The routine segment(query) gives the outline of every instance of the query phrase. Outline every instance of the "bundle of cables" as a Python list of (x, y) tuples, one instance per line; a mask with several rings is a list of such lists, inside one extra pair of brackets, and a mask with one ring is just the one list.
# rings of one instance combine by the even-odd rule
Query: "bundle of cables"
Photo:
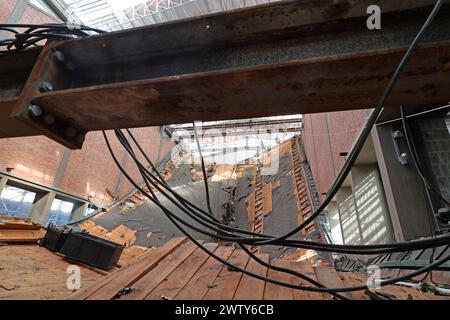
[(65, 40), (75, 38), (84, 37), (98, 33), (103, 33), (104, 31), (82, 25), (60, 24), (52, 23), (50, 24), (43, 24), (39, 25), (31, 24), (0, 24), (0, 31), (10, 32), (12, 36), (6, 39), (0, 40), (0, 56), (13, 54), (33, 46), (37, 46), (47, 40)]
[[(149, 192), (145, 191), (127, 172), (120, 164), (111, 146), (107, 134), (103, 132), (107, 146), (118, 168), (137, 190), (141, 192), (160, 209), (173, 224), (202, 250), (222, 263), (232, 269), (261, 280), (295, 289), (316, 292), (325, 292), (331, 294), (339, 299), (349, 299), (339, 293), (370, 289), (369, 285), (339, 288), (328, 288), (301, 273), (272, 265), (262, 260), (252, 253), (246, 246), (251, 245), (281, 245), (289, 247), (312, 249), (320, 251), (355, 254), (372, 254), (389, 253), (431, 248), (439, 246), (450, 246), (450, 236), (443, 236), (406, 242), (371, 245), (340, 245), (288, 239), (312, 223), (326, 207), (339, 189), (349, 173), (363, 145), (382, 110), (384, 105), (395, 85), (403, 68), (428, 27), (436, 16), (444, 1), (438, 0), (430, 15), (412, 42), (395, 71), (383, 95), (378, 104), (373, 110), (347, 159), (345, 164), (329, 192), (327, 197), (315, 212), (301, 224), (285, 234), (277, 237), (253, 232), (225, 225), (211, 212), (207, 180), (202, 160), (202, 164), (207, 198), (208, 211), (203, 210), (171, 189), (137, 141), (130, 130), (126, 130), (133, 143), (131, 143), (121, 130), (115, 130), (116, 137), (134, 161)], [(217, 239), (234, 242), (240, 247), (254, 260), (267, 268), (293, 275), (313, 285), (314, 286), (296, 285), (277, 280), (248, 271), (211, 252), (191, 235), (186, 228)], [(450, 254), (435, 261), (431, 261), (428, 265), (400, 277), (382, 280), (377, 283), (378, 286), (384, 286), (412, 278), (430, 271), (450, 260)], [(190, 223), (182, 216), (176, 214), (163, 205), (159, 197), (163, 197), (172, 203), (184, 214), (195, 221), (198, 225)], [(138, 158), (139, 152), (148, 164), (143, 164)], [(198, 137), (195, 133), (198, 147)]]

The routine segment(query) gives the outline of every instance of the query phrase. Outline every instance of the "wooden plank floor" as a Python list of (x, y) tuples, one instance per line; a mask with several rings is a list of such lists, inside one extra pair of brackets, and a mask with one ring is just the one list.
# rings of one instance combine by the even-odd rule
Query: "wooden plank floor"
[[(332, 299), (331, 295), (293, 289), (256, 279), (229, 268), (208, 255), (185, 238), (170, 239), (166, 244), (145, 253), (131, 264), (108, 273), (81, 265), (81, 287), (76, 293), (68, 289), (66, 284), (68, 279), (67, 268), (72, 264), (61, 256), (36, 245), (14, 245), (0, 246), (0, 299), (71, 299), (75, 300), (94, 299), (109, 300), (113, 299), (186, 300), (216, 299), (253, 300), (270, 299), (303, 300)], [(259, 258), (274, 265), (291, 269), (331, 287), (343, 287), (356, 286), (366, 283), (366, 278), (361, 274), (335, 271), (332, 267), (324, 264), (313, 267), (308, 260), (292, 261), (272, 259), (266, 254), (258, 254)], [(266, 268), (248, 257), (242, 250), (213, 243), (205, 243), (207, 249), (241, 267), (258, 274), (296, 285), (311, 286), (308, 282), (292, 275)], [(417, 300), (442, 299), (442, 297), (423, 293), (415, 289), (401, 286), (388, 286), (375, 291), (402, 300), (410, 299)], [(363, 290), (346, 294), (349, 299), (367, 300), (371, 299)]]
[[(0, 282), (0, 299), (12, 299), (16, 300), (29, 299), (37, 300), (46, 299), (52, 300), (57, 299), (63, 299), (73, 293), (72, 291), (67, 288), (67, 280), (70, 274), (67, 273), (67, 268), (73, 264), (57, 254), (36, 245), (22, 245), (18, 244), (0, 246), (0, 277), (8, 286), (5, 288)], [(84, 266), (79, 265), (81, 273), (81, 289), (91, 286), (104, 277), (103, 272), (99, 272)]]
[[(273, 299), (294, 300), (308, 300), (333, 299), (332, 295), (294, 289), (259, 280), (227, 267), (213, 258), (184, 238), (176, 238), (140, 258), (134, 263), (118, 270), (88, 288), (83, 289), (68, 298), (73, 299), (112, 299), (131, 300), (135, 299), (164, 300), (222, 300)], [(298, 261), (292, 261), (276, 259), (270, 259), (268, 255), (258, 254), (261, 259), (274, 265), (294, 270), (322, 283), (330, 287), (347, 287), (359, 285), (365, 283), (364, 275), (351, 273), (340, 273), (330, 266), (325, 264), (313, 267), (308, 260)], [(241, 267), (264, 276), (280, 281), (296, 285), (311, 286), (308, 282), (295, 276), (270, 269), (262, 266), (251, 259), (242, 250), (229, 246), (222, 246), (215, 243), (205, 243), (206, 247), (217, 255)], [(427, 300), (441, 297), (422, 293), (415, 289), (397, 286), (388, 286), (377, 291), (399, 299)], [(371, 298), (363, 291), (342, 294), (350, 299), (367, 300)]]

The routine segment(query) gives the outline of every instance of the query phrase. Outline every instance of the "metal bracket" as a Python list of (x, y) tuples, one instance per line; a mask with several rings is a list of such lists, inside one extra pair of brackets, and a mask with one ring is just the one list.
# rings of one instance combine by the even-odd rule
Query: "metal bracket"
[(392, 132), (392, 138), (394, 146), (395, 151), (397, 155), (398, 160), (402, 166), (406, 165), (408, 163), (407, 158), (408, 160), (408, 156), (406, 152), (401, 152), (398, 143), (398, 139), (400, 139), (404, 138), (404, 136), (403, 132), (399, 130), (396, 130)]

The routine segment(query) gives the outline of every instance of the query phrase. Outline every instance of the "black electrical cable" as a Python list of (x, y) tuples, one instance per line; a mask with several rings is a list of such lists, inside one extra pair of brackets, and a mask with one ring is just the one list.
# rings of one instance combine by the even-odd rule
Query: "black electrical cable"
[[(5, 48), (0, 51), (0, 56), (10, 55), (35, 45), (44, 40), (63, 40), (72, 39), (78, 37), (85, 37), (90, 35), (89, 32), (96, 33), (104, 33), (104, 31), (86, 26), (82, 25), (58, 24), (42, 24), (38, 25), (34, 24), (0, 24), (0, 30), (9, 32), (14, 36), (11, 38), (0, 40), (0, 48)], [(17, 29), (22, 29), (26, 27), (26, 30), (22, 32), (17, 31)]]
[(211, 206), (209, 193), (209, 189), (206, 171), (203, 157), (201, 147), (199, 141), (195, 122), (193, 122), (193, 129), (194, 135), (196, 142), (199, 155), (200, 158), (202, 171), (204, 182), (206, 197), (207, 206), (209, 214), (213, 217)]
[[(326, 292), (328, 293), (347, 292), (370, 289), (368, 285), (354, 287), (338, 288), (321, 288), (300, 286), (286, 283), (259, 275), (239, 267), (216, 255), (205, 247), (200, 243), (182, 227), (178, 224), (177, 220), (183, 224), (191, 227), (184, 221), (172, 213), (161, 205), (160, 207), (173, 224), (202, 250), (217, 260), (231, 268), (258, 279), (279, 285), (301, 290), (316, 292)], [(450, 260), (450, 255), (436, 261), (431, 264), (413, 272), (398, 278), (380, 281), (379, 286), (383, 286), (396, 283), (396, 282), (406, 280), (426, 272), (435, 268)], [(130, 182), (136, 188), (150, 199), (153, 198), (134, 181), (123, 168), (115, 156), (105, 132), (102, 130), (108, 149), (112, 156), (114, 161), (120, 170)], [(156, 205), (160, 205), (159, 201), (155, 201)]]
[[(241, 229), (233, 228), (226, 226), (224, 226), (218, 218), (208, 212), (206, 212), (202, 209), (181, 196), (173, 190), (170, 187), (156, 169), (153, 163), (149, 158), (140, 145), (129, 130), (128, 128), (127, 131), (135, 144), (151, 167), (156, 173), (159, 179), (156, 179), (157, 183), (163, 186), (168, 191), (174, 195), (178, 201), (182, 202), (184, 205), (196, 210), (201, 214), (205, 216), (211, 222), (218, 226), (226, 228), (230, 231), (240, 232), (241, 233), (256, 236), (260, 234), (249, 231)], [(138, 161), (138, 165), (146, 171), (148, 175), (154, 178), (150, 172)], [(131, 147), (128, 143), (127, 146), (124, 146), (126, 149)]]
[(83, 25), (73, 24), (58, 23), (36, 24), (26, 24), (22, 23), (16, 24), (9, 24), (1, 23), (0, 27), (9, 28), (27, 28), (27, 32), (31, 32), (38, 29), (44, 28), (56, 30), (73, 30), (90, 31), (98, 33), (105, 33), (105, 31), (87, 26)]
[[(294, 271), (288, 270), (290, 274), (295, 275), (303, 279), (304, 280), (321, 287), (325, 287), (323, 285), (316, 281), (302, 274), (298, 273)], [(146, 182), (147, 186), (152, 194), (150, 197), (147, 193), (147, 195), (154, 203), (160, 206), (161, 204), (157, 199), (155, 194), (153, 193), (151, 188), (147, 181), (146, 177), (144, 177), (144, 178)], [(165, 212), (167, 216), (172, 222), (173, 223), (177, 224), (175, 220), (173, 219), (173, 215), (168, 212), (168, 210), (163, 207), (160, 208)], [(336, 293), (330, 293), (340, 299), (347, 299), (347, 298), (343, 296)], [(113, 157), (115, 162), (119, 165), (117, 159), (112, 152), (112, 150), (110, 146), (108, 147)], [(123, 169), (124, 168), (120, 168), (122, 172), (126, 175), (127, 179), (130, 179), (128, 174), (125, 173)], [(136, 182), (130, 180), (130, 182), (134, 184), (137, 188), (139, 186), (138, 185), (134, 183)], [(104, 134), (106, 141), (108, 140), (104, 132)], [(244, 246), (242, 246), (244, 250), (248, 251), (247, 250)], [(140, 172), (143, 173), (143, 171), (140, 167)], [(255, 257), (258, 261), (260, 259), (256, 257)], [(107, 142), (108, 145), (110, 144)], [(182, 226), (177, 225), (180, 227)]]
[(440, 192), (435, 189), (431, 184), (423, 172), (421, 163), (417, 155), (416, 147), (412, 138), (406, 118), (404, 113), (403, 106), (400, 106), (400, 111), (405, 138), (409, 149), (411, 152), (411, 158), (415, 168), (420, 177), (429, 191), (430, 191), (441, 201), (450, 208), (450, 202), (442, 196)]
[[(387, 249), (372, 250), (372, 247), (377, 248), (383, 248), (383, 246), (377, 245), (347, 246), (349, 245), (332, 245), (331, 249), (329, 244), (316, 243), (308, 241), (289, 240), (285, 240), (282, 242), (277, 243), (277, 245), (283, 245), (323, 251), (344, 253), (365, 254), (377, 254), (391, 252), (396, 252), (408, 250), (414, 250), (426, 248), (433, 246), (444, 245), (448, 243), (449, 239), (442, 237), (436, 240), (432, 241), (428, 239), (424, 240), (418, 240), (402, 243), (391, 244), (394, 248), (386, 250)], [(131, 154), (137, 165), (141, 167), (152, 179), (156, 179), (139, 161), (134, 154)], [(219, 220), (213, 216), (211, 220), (218, 226), (230, 231), (234, 231), (235, 229), (224, 225), (221, 223), (215, 223)], [(122, 134), (119, 140), (128, 152), (130, 153), (130, 145), (125, 143), (126, 139)], [(170, 201), (177, 205), (174, 200), (168, 197), (166, 193), (162, 192)], [(162, 185), (166, 185), (165, 181), (158, 182)], [(205, 213), (204, 214), (206, 218), (210, 218), (209, 214)], [(161, 192), (162, 190), (156, 185), (156, 189)], [(169, 188), (166, 190), (176, 194)], [(116, 135), (120, 135), (120, 130), (117, 131)], [(137, 144), (137, 145), (142, 153), (142, 148)], [(148, 158), (144, 152), (144, 156), (149, 162)], [(176, 198), (180, 201), (182, 197)], [(242, 238), (233, 240), (243, 240)], [(355, 248), (361, 248), (360, 250), (354, 249)], [(228, 238), (224, 239), (225, 240), (231, 240)], [(138, 143), (135, 139), (134, 143)], [(250, 243), (249, 239), (246, 243)], [(187, 202), (189, 201), (185, 200), (183, 201)]]

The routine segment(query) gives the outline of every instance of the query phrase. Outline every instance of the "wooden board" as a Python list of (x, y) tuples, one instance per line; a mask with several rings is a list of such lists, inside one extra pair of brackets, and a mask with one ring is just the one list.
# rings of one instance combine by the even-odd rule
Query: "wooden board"
[(154, 250), (154, 248), (148, 248), (132, 245), (134, 246), (124, 248), (117, 264), (119, 267), (123, 267), (130, 264), (140, 257), (144, 252), (148, 252)]
[[(220, 272), (223, 267), (223, 265), (215, 259), (213, 257), (209, 257), (205, 263), (197, 272), (188, 282), (181, 292), (175, 296), (175, 300), (199, 300), (203, 298), (209, 289), (208, 286), (212, 285), (214, 281)], [(216, 250), (215, 254), (220, 257), (227, 259), (230, 257), (234, 250), (234, 247), (229, 247), (221, 246)]]
[[(336, 270), (333, 268), (324, 264), (322, 264), (314, 269), (318, 281), (325, 286), (331, 288), (340, 288), (345, 286)], [(350, 293), (341, 293), (341, 295), (346, 297), (349, 299), (353, 298)], [(323, 297), (330, 300), (335, 298), (331, 295), (327, 293)]]
[[(244, 274), (241, 280), (233, 298), (235, 300), (261, 300), (264, 295), (265, 285), (265, 281), (261, 280), (255, 278)], [(252, 259), (251, 258), (246, 268), (246, 270), (262, 276), (267, 276), (267, 268)], [(269, 261), (269, 254), (256, 254), (260, 259), (268, 263)]]
[[(209, 287), (207, 292), (203, 298), (205, 300), (230, 300), (232, 299), (242, 277), (242, 273), (238, 271), (231, 270), (225, 265), (221, 270), (218, 276), (215, 280), (212, 286)], [(249, 256), (242, 250), (235, 250), (229, 260), (233, 264), (237, 266), (242, 268), (246, 268), (249, 258)]]
[[(183, 288), (187, 283), (202, 266), (209, 257), (202, 249), (198, 249), (183, 262), (162, 282), (146, 297), (146, 300), (173, 300), (175, 297)], [(213, 252), (218, 248), (218, 244), (214, 243), (208, 243), (204, 245), (209, 251)]]
[(30, 218), (22, 218), (0, 215), (0, 229), (5, 229), (26, 230), (39, 230), (43, 228), (43, 226), (39, 224), (34, 223)]
[[(342, 281), (345, 287), (354, 287), (364, 285), (366, 285), (366, 280), (361, 277), (357, 277), (353, 276), (353, 274), (346, 272), (338, 272), (338, 274)], [(367, 300), (371, 299), (363, 292), (366, 290), (358, 290), (360, 291), (356, 291), (350, 292), (352, 299), (359, 300)]]
[(122, 224), (116, 228), (112, 231), (111, 232), (109, 236), (109, 240), (119, 244), (127, 246), (131, 246), (136, 240), (136, 235), (137, 231), (129, 228)]
[[(309, 261), (305, 260), (306, 261), (301, 261), (297, 262), (293, 261), (290, 261), (291, 270), (296, 271), (312, 279), (317, 281), (317, 279), (313, 268)], [(324, 296), (320, 293), (316, 292), (305, 291), (303, 290), (293, 289), (294, 300), (322, 300)], [(291, 275), (291, 283), (297, 285), (307, 286), (312, 287), (316, 286), (298, 277)]]
[(16, 287), (15, 284), (14, 284), (7, 279), (0, 276), (0, 287), (2, 287), (7, 290), (12, 290)]
[(248, 220), (250, 224), (252, 224), (255, 218), (255, 192), (253, 191), (248, 195), (247, 206)]
[(198, 248), (193, 242), (187, 242), (175, 250), (162, 261), (153, 269), (149, 271), (131, 286), (130, 285), (132, 291), (128, 294), (121, 297), (124, 300), (140, 300), (145, 299), (145, 297), (163, 281), (182, 263)]
[(40, 230), (26, 230), (4, 229), (0, 229), (0, 242), (12, 243), (19, 242), (25, 242), (34, 243), (41, 238), (43, 238), (45, 234), (46, 233), (44, 229)]
[[(271, 283), (267, 282), (266, 285), (263, 300), (293, 300), (293, 289), (291, 288), (285, 287)], [(268, 269), (268, 278), (269, 278), (287, 283), (291, 283), (291, 275), (270, 269)], [(272, 265), (285, 268), (289, 268), (291, 264), (287, 261), (281, 260), (272, 260), (271, 263)]]

